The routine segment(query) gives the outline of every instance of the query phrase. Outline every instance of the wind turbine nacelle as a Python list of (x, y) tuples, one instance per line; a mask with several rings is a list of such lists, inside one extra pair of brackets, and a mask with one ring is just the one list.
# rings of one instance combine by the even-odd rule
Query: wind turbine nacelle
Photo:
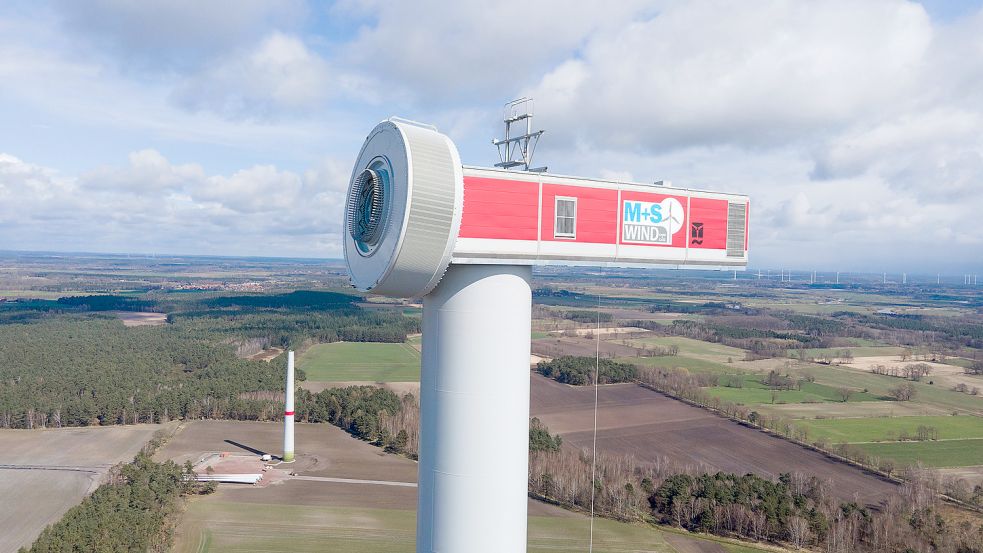
[(379, 123), (365, 140), (352, 173), (346, 205), (343, 236), (345, 257), (353, 285), (360, 290), (393, 297), (422, 297), (434, 289), (451, 263), (471, 264), (702, 267), (744, 268), (748, 260), (749, 201), (748, 196), (625, 182), (463, 166), (453, 141), (432, 127), (395, 118)]

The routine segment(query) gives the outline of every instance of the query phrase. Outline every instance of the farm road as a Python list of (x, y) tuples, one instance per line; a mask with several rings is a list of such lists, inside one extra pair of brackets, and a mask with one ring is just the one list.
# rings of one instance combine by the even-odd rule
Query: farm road
[(63, 471), (86, 472), (97, 474), (103, 473), (112, 466), (108, 464), (104, 464), (92, 466), (78, 466), (56, 465), (22, 465), (0, 464), (0, 470), (40, 470)]
[(392, 486), (403, 487), (408, 487), (417, 488), (416, 482), (407, 482), (387, 481), (373, 480), (351, 479), (345, 478), (323, 477), (298, 475), (288, 478), (292, 480), (314, 481), (336, 483)]

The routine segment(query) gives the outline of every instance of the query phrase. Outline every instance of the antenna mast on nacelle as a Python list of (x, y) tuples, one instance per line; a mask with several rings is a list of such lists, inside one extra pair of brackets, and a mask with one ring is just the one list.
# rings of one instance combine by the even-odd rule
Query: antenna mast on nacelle
[[(498, 147), (500, 161), (494, 165), (508, 170), (520, 166), (522, 171), (538, 172), (546, 172), (547, 166), (530, 168), (534, 152), (539, 139), (545, 130), (532, 131), (532, 121), (534, 109), (533, 99), (524, 97), (510, 102), (505, 105), (503, 118), (505, 125), (505, 139), (493, 139), (493, 144)], [(517, 136), (512, 136), (514, 124), (519, 124), (525, 121), (525, 133)]]

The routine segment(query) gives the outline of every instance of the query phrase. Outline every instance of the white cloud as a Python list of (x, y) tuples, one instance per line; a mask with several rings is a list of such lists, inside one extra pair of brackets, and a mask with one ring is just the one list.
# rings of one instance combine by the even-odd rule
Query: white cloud
[(676, 3), (651, 19), (634, 22), (615, 32), (594, 35), (581, 52), (556, 67), (528, 91), (542, 107), (543, 123), (564, 137), (590, 136), (623, 147), (639, 147), (658, 150), (689, 145), (734, 144), (752, 147), (779, 145), (877, 113), (890, 112), (908, 104), (933, 33), (929, 18), (919, 6), (897, 1), (799, 3), (774, 0), (756, 4), (753, 9), (742, 3), (718, 1)]
[(228, 175), (208, 175), (196, 164), (174, 165), (157, 151), (145, 150), (131, 154), (127, 165), (120, 167), (104, 166), (75, 178), (65, 177), (49, 169), (33, 165), (6, 154), (0, 154), (0, 243), (16, 249), (51, 248), (45, 244), (57, 243), (63, 248), (87, 250), (198, 252), (203, 253), (257, 255), (337, 256), (342, 204), (349, 175), (339, 169), (344, 165), (329, 159), (301, 175), (268, 165), (251, 167)]
[(330, 72), (326, 62), (307, 48), (299, 38), (276, 32), (267, 37), (254, 48), (217, 61), (185, 79), (174, 92), (172, 98), (179, 105), (192, 110), (209, 110), (232, 118), (255, 119), (267, 119), (281, 112), (301, 112), (315, 110), (327, 100), (331, 85)]
[(288, 28), (298, 25), (307, 10), (300, 0), (212, 0), (205, 2), (194, 0), (96, 0), (83, 2), (60, 0), (55, 3), (55, 16), (60, 20), (63, 29), (82, 38), (84, 42), (107, 52), (126, 67), (155, 72), (163, 67), (179, 70), (192, 68), (224, 52), (255, 41), (268, 32), (269, 27)]
[(606, 3), (602, 9), (590, 2), (508, 0), (497, 2), (427, 0), (422, 2), (405, 2), (397, 0), (350, 0), (337, 5), (333, 12), (339, 16), (355, 14), (371, 21), (345, 49), (344, 59), (353, 67), (369, 72), (387, 91), (387, 97), (408, 97), (425, 104), (463, 104), (478, 99), (502, 102), (555, 60), (580, 47), (590, 34), (601, 29), (616, 28), (638, 13), (653, 10), (652, 3), (641, 0), (628, 0)]

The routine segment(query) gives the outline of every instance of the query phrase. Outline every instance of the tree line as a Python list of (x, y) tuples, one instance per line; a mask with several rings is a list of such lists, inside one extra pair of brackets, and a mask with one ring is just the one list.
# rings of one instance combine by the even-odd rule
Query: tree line
[[(660, 456), (641, 463), (630, 456), (617, 456), (599, 452), (594, 459), (589, 451), (564, 448), (557, 451), (530, 451), (529, 494), (574, 509), (586, 510), (591, 504), (592, 490), (595, 512), (602, 516), (628, 521), (650, 521), (704, 533), (836, 553), (978, 553), (983, 550), (983, 526), (968, 520), (955, 521), (945, 518), (938, 499), (939, 483), (918, 472), (907, 475), (899, 493), (874, 509), (851, 502), (837, 502), (832, 495), (832, 482), (797, 473), (785, 473), (775, 481), (750, 474), (713, 473)], [(597, 471), (592, 482), (592, 463)]]
[(536, 371), (545, 376), (566, 384), (575, 385), (589, 385), (594, 383), (595, 367), (597, 371), (599, 384), (606, 384), (633, 381), (637, 376), (637, 369), (633, 364), (618, 362), (608, 359), (599, 359), (575, 356), (562, 356), (549, 361), (540, 361), (536, 366)]
[(372, 386), (350, 386), (343, 388), (332, 388), (316, 393), (301, 389), (297, 391), (295, 412), (298, 420), (305, 422), (333, 424), (356, 437), (383, 448), (392, 453), (403, 454), (416, 460), (419, 441), (419, 405), (415, 396), (407, 394), (401, 397), (391, 390)]

